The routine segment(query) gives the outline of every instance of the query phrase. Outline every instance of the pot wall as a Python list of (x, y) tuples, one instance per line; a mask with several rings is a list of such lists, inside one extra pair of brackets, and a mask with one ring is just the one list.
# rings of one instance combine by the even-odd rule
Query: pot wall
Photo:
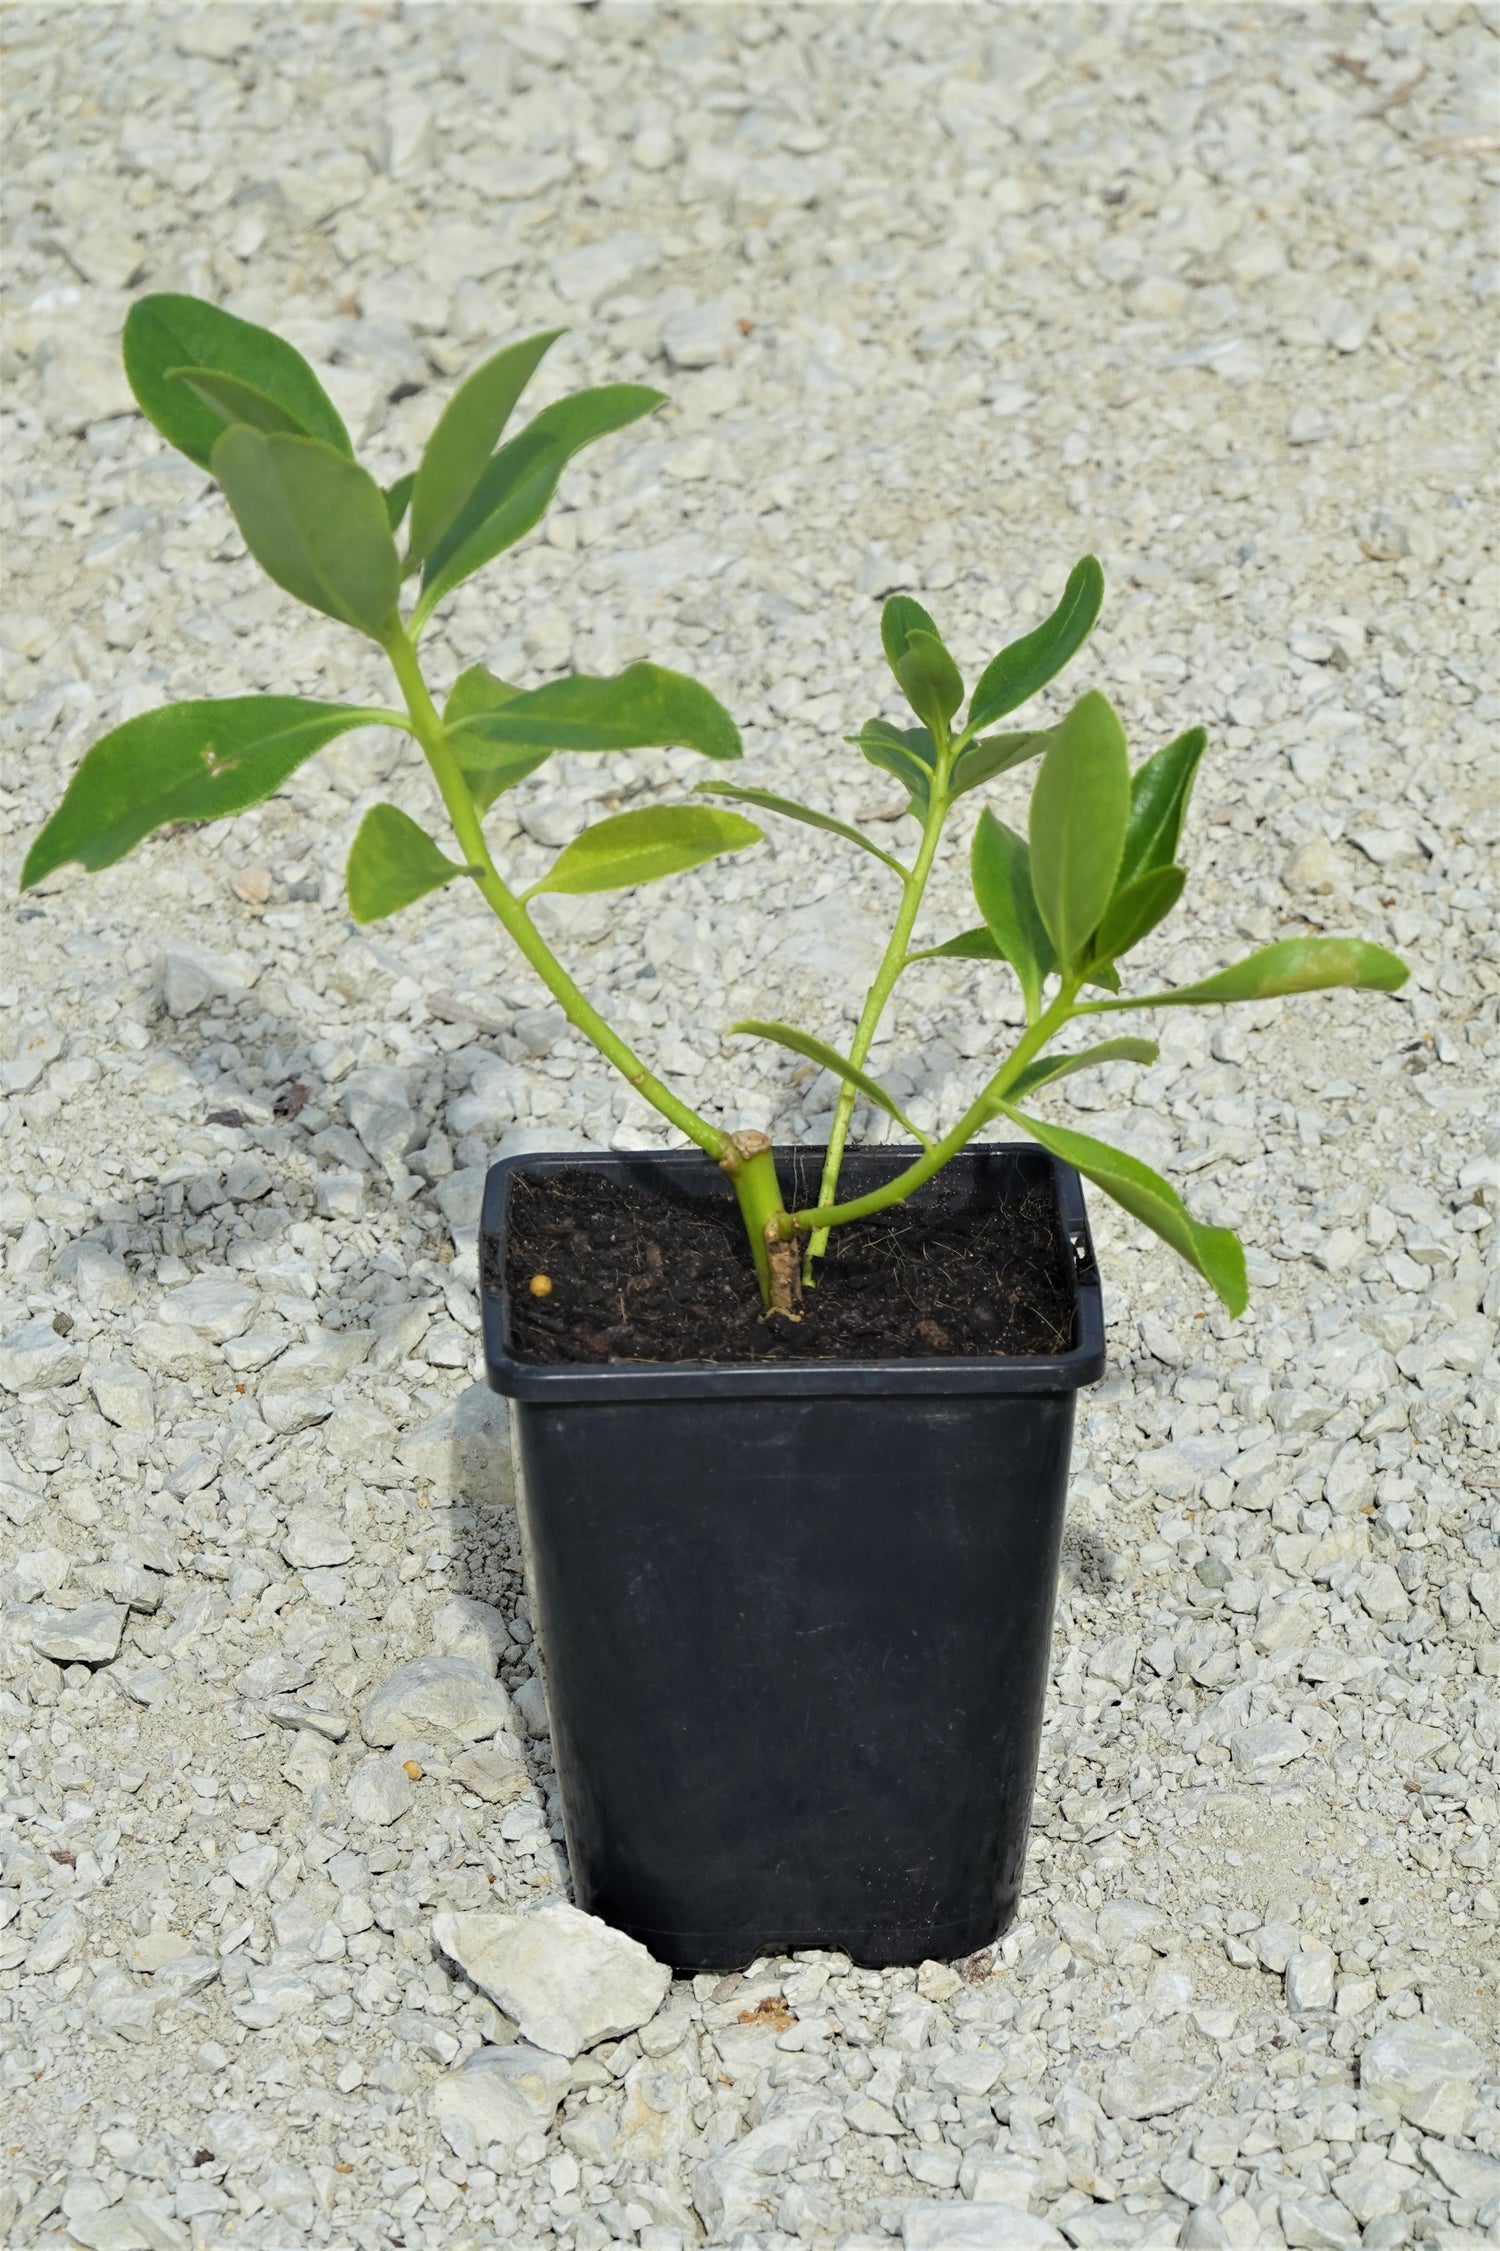
[[(1102, 1366), (1102, 1323), (1076, 1179), (1031, 1148), (975, 1155), (958, 1192), (985, 1197), (1052, 1171), (1079, 1275), (1075, 1350), (1054, 1360), (760, 1364), (752, 1369), (535, 1368), (491, 1351), (491, 1381), (511, 1393), (531, 1586), (577, 1901), (681, 1968), (740, 1966), (759, 1953), (829, 1947), (871, 1966), (961, 1956), (993, 1940), (1015, 1913), (1038, 1753), (1076, 1389)], [(504, 1173), (561, 1161), (526, 1157), (495, 1169), (486, 1214), (503, 1221)], [(704, 1159), (675, 1153), (654, 1163), (701, 1168), (709, 1192), (722, 1185)], [(684, 1379), (657, 1397), (663, 1375)]]

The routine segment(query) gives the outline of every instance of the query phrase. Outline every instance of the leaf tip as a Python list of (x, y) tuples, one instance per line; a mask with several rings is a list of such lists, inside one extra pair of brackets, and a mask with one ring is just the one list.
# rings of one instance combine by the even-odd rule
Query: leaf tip
[(18, 884), (18, 892), (23, 894), (38, 885), (59, 863), (48, 847), (46, 827), (34, 841), (24, 860)]
[(1211, 1279), (1216, 1293), (1233, 1319), (1239, 1319), (1247, 1310), (1249, 1295), (1245, 1253), (1238, 1237), (1228, 1230), (1215, 1230), (1219, 1237), (1223, 1271)]

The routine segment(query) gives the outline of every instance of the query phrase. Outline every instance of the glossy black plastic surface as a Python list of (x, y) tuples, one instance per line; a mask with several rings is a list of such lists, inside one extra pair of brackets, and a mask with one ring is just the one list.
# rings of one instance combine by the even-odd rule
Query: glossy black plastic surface
[[(512, 1397), (532, 1593), (577, 1901), (681, 1969), (741, 1966), (760, 1952), (829, 1947), (870, 1966), (963, 1956), (994, 1939), (1015, 1913), (1035, 1779), (1076, 1390), (1103, 1372), (1103, 1314), (1077, 1177), (1033, 1146), (971, 1151), (949, 1168), (943, 1193), (989, 1203), (1049, 1175), (1077, 1294), (1074, 1349), (1050, 1358), (551, 1368), (518, 1361), (506, 1350), (504, 1293), (486, 1288), (485, 1331), (491, 1383)], [(722, 1194), (716, 1169), (693, 1151), (629, 1157), (522, 1157), (493, 1169), (484, 1231), (500, 1236), (513, 1173), (590, 1165)], [(877, 1150), (850, 1158), (844, 1179), (854, 1194), (908, 1162), (908, 1152)]]

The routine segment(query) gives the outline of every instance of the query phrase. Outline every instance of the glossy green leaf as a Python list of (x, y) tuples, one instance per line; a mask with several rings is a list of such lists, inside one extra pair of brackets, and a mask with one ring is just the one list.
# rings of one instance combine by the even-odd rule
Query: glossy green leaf
[(1092, 690), (1080, 698), (1053, 733), (1034, 786), (1030, 811), (1031, 878), (1037, 904), (1062, 966), (1069, 969), (1087, 958), (1088, 942), (1110, 902), (1121, 860), (1130, 801), (1129, 765), (1124, 735), (1113, 709), (1102, 695)]
[(173, 370), (189, 369), (235, 378), (287, 413), (294, 425), (352, 458), (354, 449), (344, 424), (310, 366), (292, 346), (269, 331), (193, 296), (159, 293), (136, 300), (127, 315), (121, 340), (126, 377), (142, 410), (169, 443), (207, 470), (217, 441), (232, 419), (210, 404)]
[(443, 706), (442, 717), (446, 727), (460, 726), (479, 715), (494, 711), (515, 700), (523, 691), (502, 680), (480, 663), (465, 669), (455, 680)]
[(1094, 557), (1083, 558), (1070, 575), (1057, 607), (1039, 627), (1002, 650), (991, 662), (976, 685), (967, 721), (974, 728), (983, 728), (1030, 699), (1062, 669), (1087, 639), (1099, 614), (1104, 592), (1103, 571)]
[(383, 492), (367, 471), (317, 438), (262, 433), (237, 424), (225, 430), (214, 447), (211, 464), (250, 551), (270, 578), (305, 604), (378, 638), (396, 614), (401, 573)]
[(1055, 952), (1034, 898), (1030, 854), (1025, 842), (987, 807), (981, 813), (971, 848), (971, 875), (976, 901), (1001, 954), (1014, 968), (1024, 995), (1029, 1019), (1034, 1019), (1040, 1010), (1043, 979), (1056, 968)]
[(931, 1147), (930, 1137), (922, 1132), (901, 1109), (894, 1099), (877, 1081), (825, 1043), (786, 1024), (759, 1020), (745, 1020), (730, 1026), (730, 1034), (764, 1038), (795, 1052), (861, 1091), (868, 1099), (897, 1122), (922, 1145)]
[(409, 504), (415, 481), (415, 472), (406, 472), (384, 490), (389, 524), (393, 534), (399, 529)]
[(930, 800), (931, 773), (935, 755), (931, 736), (926, 728), (902, 730), (881, 718), (869, 720), (854, 739), (869, 762), (894, 776), (907, 791), (912, 802), (911, 809), (918, 819), (925, 822)]
[(1024, 1068), (1008, 1089), (1007, 1101), (1017, 1102), (1044, 1086), (1087, 1069), (1119, 1061), (1128, 1061), (1146, 1065), (1154, 1063), (1159, 1058), (1159, 1048), (1156, 1042), (1144, 1038), (1124, 1037), (1103, 1042), (1080, 1053), (1042, 1058)]
[(910, 953), (905, 957), (908, 963), (922, 960), (955, 958), (964, 959), (1000, 960), (1006, 958), (990, 929), (985, 926), (963, 932), (935, 947)]
[(715, 760), (737, 760), (742, 754), (739, 733), (725, 708), (697, 680), (643, 661), (614, 676), (573, 675), (513, 696), (497, 709), (475, 713), (461, 722), (462, 756), (477, 771), (516, 749), (610, 752), (646, 747), (687, 747)]
[(1103, 963), (1112, 962), (1130, 951), (1174, 909), (1186, 883), (1186, 871), (1177, 866), (1158, 867), (1117, 889), (1093, 938), (1095, 959)]
[(777, 813), (811, 827), (835, 834), (854, 843), (888, 867), (904, 880), (907, 872), (900, 862), (876, 845), (858, 829), (816, 809), (757, 788), (709, 781), (694, 784), (694, 794), (705, 794), (754, 805), (760, 809)]
[(468, 788), (479, 812), (485, 812), (498, 796), (541, 766), (552, 753), (550, 748), (513, 747), (508, 753), (465, 732), (465, 722), (484, 713), (492, 712), (515, 700), (522, 692), (476, 664), (460, 674), (449, 693), (441, 715), (452, 736), (452, 745)]
[(1248, 1298), (1244, 1253), (1238, 1239), (1227, 1229), (1208, 1227), (1194, 1221), (1169, 1183), (1137, 1159), (1074, 1130), (1039, 1121), (1005, 1101), (997, 1107), (1028, 1131), (1046, 1149), (1074, 1167), (1170, 1245), (1206, 1279), (1233, 1316), (1243, 1312)]
[(729, 852), (739, 851), (763, 840), (763, 831), (740, 815), (708, 807), (668, 806), (637, 809), (596, 823), (563, 849), (546, 876), (526, 896), (548, 893), (577, 894), (622, 889), (653, 882)]
[(586, 444), (625, 427), (666, 403), (664, 394), (646, 386), (622, 384), (589, 389), (563, 399), (539, 413), (526, 428), (492, 455), (464, 505), (425, 558), (421, 596), (413, 613), (412, 626), (419, 629), (438, 602), (472, 574), (531, 530), (545, 512), (568, 460)]
[(172, 379), (182, 382), (227, 425), (241, 423), (266, 433), (279, 432), (306, 436), (310, 434), (302, 423), (274, 399), (238, 378), (215, 371), (193, 368), (171, 370)]
[(898, 679), (912, 708), (934, 738), (946, 730), (947, 723), (963, 699), (963, 682), (955, 662), (941, 641), (934, 635), (919, 630), (908, 633), (898, 669)]
[(346, 886), (352, 918), (360, 925), (387, 917), (468, 871), (447, 857), (419, 825), (394, 806), (384, 802), (367, 811), (356, 834), (346, 866)]
[(453, 745), (467, 787), (477, 809), (483, 814), (498, 797), (540, 768), (552, 754), (548, 749), (517, 749), (493, 754), (488, 762), (482, 765), (472, 765), (464, 753), (464, 742), (473, 743), (474, 738), (459, 735), (454, 738)]
[(1131, 778), (1131, 801), (1118, 884), (1121, 890), (1149, 871), (1169, 866), (1175, 859), (1190, 793), (1207, 741), (1204, 729), (1194, 728), (1182, 734), (1142, 764)]
[(882, 644), (892, 671), (899, 681), (901, 661), (911, 632), (922, 632), (941, 643), (941, 636), (933, 619), (921, 604), (910, 596), (898, 594), (889, 598), (883, 606), (881, 622)]
[(1314, 938), (1284, 940), (1265, 947), (1233, 966), (1193, 985), (1149, 995), (1120, 1004), (1132, 1006), (1204, 1005), (1258, 1000), (1316, 990), (1347, 987), (1386, 991), (1397, 991), (1410, 975), (1406, 964), (1384, 947), (1352, 938)]
[(968, 744), (955, 760), (950, 775), (950, 795), (956, 797), (1017, 766), (1044, 753), (1051, 739), (1051, 730), (1006, 733), (981, 738)]
[(233, 815), (271, 795), (304, 761), (336, 736), (358, 727), (382, 723), (380, 713), (297, 697), (253, 695), (179, 703), (137, 716), (111, 731), (88, 749), (54, 814), (33, 842), (22, 872), (21, 889), (30, 888), (62, 864), (74, 861), (93, 871), (115, 863), (148, 833), (170, 823), (206, 821)]
[(407, 564), (408, 570), (421, 562), (447, 530), (474, 491), (521, 394), (549, 347), (565, 332), (559, 329), (532, 336), (495, 354), (466, 379), (443, 412), (424, 449), (415, 475)]

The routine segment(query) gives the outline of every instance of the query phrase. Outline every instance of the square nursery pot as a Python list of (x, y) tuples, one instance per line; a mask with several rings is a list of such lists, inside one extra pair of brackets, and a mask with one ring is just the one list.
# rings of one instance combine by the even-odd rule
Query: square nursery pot
[[(1056, 1356), (544, 1365), (515, 1356), (504, 1280), (508, 1201), (513, 1179), (587, 1167), (665, 1194), (728, 1198), (724, 1176), (698, 1151), (515, 1156), (490, 1170), (483, 1213), (483, 1327), (489, 1383), (510, 1399), (523, 1537), (576, 1900), (679, 1969), (740, 1967), (761, 1953), (830, 1948), (872, 1967), (962, 1957), (992, 1941), (1015, 1915), (1036, 1774), (1076, 1393), (1104, 1372), (1103, 1311), (1080, 1182), (1075, 1171), (1028, 1143), (969, 1150), (921, 1194), (977, 1211), (1049, 1182), (1074, 1311), (1072, 1348)], [(914, 1152), (878, 1148), (846, 1159), (845, 1193), (863, 1193), (905, 1167)], [(811, 1202), (822, 1152), (777, 1150), (782, 1178)]]

